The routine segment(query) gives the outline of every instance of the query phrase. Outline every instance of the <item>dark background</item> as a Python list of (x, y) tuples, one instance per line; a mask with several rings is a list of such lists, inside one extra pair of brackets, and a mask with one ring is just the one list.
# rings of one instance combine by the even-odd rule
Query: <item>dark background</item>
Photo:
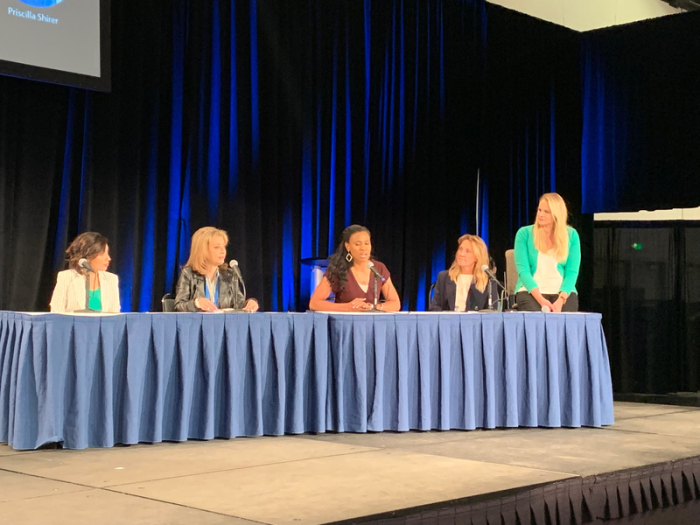
[[(690, 288), (697, 279), (697, 265), (681, 263), (678, 250), (652, 249), (676, 273), (668, 276), (665, 300), (682, 307), (649, 337), (628, 337), (643, 317), (666, 305), (636, 301), (637, 290), (652, 284), (654, 273), (621, 273), (622, 250), (601, 251), (615, 231), (624, 225), (593, 226), (592, 213), (700, 205), (700, 74), (700, 13), (690, 13), (582, 34), (480, 1), (264, 0), (237, 2), (210, 0), (125, 0), (112, 4), (112, 94), (103, 94), (10, 78), (0, 79), (0, 309), (45, 311), (68, 242), (81, 231), (96, 230), (109, 237), (113, 271), (119, 274), (123, 311), (159, 310), (161, 294), (171, 291), (188, 253), (191, 233), (205, 224), (221, 227), (230, 233), (229, 257), (239, 260), (249, 291), (266, 310), (304, 311), (309, 301), (309, 269), (299, 261), (331, 253), (344, 226), (358, 222), (370, 228), (376, 257), (388, 265), (405, 309), (424, 309), (429, 285), (451, 262), (460, 233), (477, 233), (486, 240), (501, 272), (517, 228), (532, 222), (540, 193), (558, 190), (570, 204), (571, 222), (581, 233), (584, 258), (578, 285), (582, 308), (603, 311), (617, 391), (697, 389), (698, 322)], [(639, 356), (666, 352), (686, 372), (664, 373)], [(667, 225), (687, 248), (692, 245), (691, 229)]]

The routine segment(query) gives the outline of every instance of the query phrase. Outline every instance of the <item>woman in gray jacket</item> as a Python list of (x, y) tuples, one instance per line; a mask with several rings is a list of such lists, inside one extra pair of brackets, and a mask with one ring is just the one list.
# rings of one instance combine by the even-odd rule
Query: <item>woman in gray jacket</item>
[(175, 310), (182, 312), (213, 312), (224, 308), (242, 309), (249, 312), (256, 312), (259, 307), (257, 301), (252, 298), (247, 300), (235, 281), (236, 271), (225, 264), (228, 236), (225, 231), (212, 227), (203, 227), (196, 231), (192, 237), (190, 255), (188, 260), (182, 270), (177, 286), (175, 302)]

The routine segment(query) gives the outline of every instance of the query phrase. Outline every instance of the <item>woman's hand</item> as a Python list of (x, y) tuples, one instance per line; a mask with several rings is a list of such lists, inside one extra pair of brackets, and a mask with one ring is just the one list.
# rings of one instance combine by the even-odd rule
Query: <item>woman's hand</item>
[[(543, 308), (543, 312), (545, 307), (546, 309), (547, 307), (548, 311), (556, 311), (554, 306), (551, 302), (546, 299), (542, 298), (542, 301), (539, 301), (539, 303)], [(559, 312), (561, 310), (561, 306), (560, 308)]]
[(372, 304), (367, 302), (364, 298), (356, 298), (348, 304), (348, 311), (359, 310), (368, 310), (372, 308)]
[(256, 300), (251, 298), (252, 299), (248, 299), (244, 307), (243, 308), (244, 311), (252, 313), (252, 312), (256, 312), (259, 308), (259, 306)]
[(564, 303), (563, 299), (560, 297), (552, 304), (552, 310), (555, 312), (561, 312), (563, 307)]
[(541, 307), (542, 311), (554, 311), (554, 307), (552, 303), (543, 296), (540, 292), (538, 288), (534, 288), (530, 293), (532, 297), (536, 300)]
[(199, 297), (194, 300), (195, 307), (202, 311), (209, 312), (213, 312), (217, 310), (216, 306), (213, 302), (206, 298)]

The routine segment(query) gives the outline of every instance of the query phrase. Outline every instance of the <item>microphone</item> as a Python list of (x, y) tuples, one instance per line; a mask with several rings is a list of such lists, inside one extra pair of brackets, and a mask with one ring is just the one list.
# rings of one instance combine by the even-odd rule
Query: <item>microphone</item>
[(88, 272), (95, 272), (89, 263), (86, 258), (81, 258), (77, 264)]
[(498, 279), (487, 264), (481, 265), (481, 270), (486, 273), (489, 278), (488, 303), (487, 311), (493, 311), (492, 283), (495, 282), (501, 289), (506, 290), (504, 286)]
[(373, 262), (369, 261), (366, 266), (367, 266), (374, 275), (377, 278), (383, 282), (387, 281), (386, 280), (376, 268)]
[(481, 270), (488, 275), (489, 278), (494, 282), (501, 288), (504, 290), (506, 289), (503, 284), (499, 281), (497, 277), (491, 270), (487, 264), (481, 266)]
[(493, 280), (498, 280), (496, 276), (491, 270), (488, 265), (484, 264), (486, 265), (482, 265), (481, 270), (485, 273)]
[(229, 266), (234, 273), (234, 279), (236, 282), (236, 286), (237, 290), (235, 292), (233, 308), (236, 309), (242, 308), (244, 307), (237, 304), (238, 295), (237, 293), (239, 288), (242, 288), (243, 300), (244, 306), (246, 301), (246, 296), (247, 294), (245, 285), (237, 260), (233, 259), (229, 262)]
[(241, 273), (238, 264), (237, 260), (233, 259), (229, 262), (229, 266), (234, 272), (238, 278), (241, 278)]
[(89, 263), (86, 258), (81, 258), (78, 262), (78, 266), (85, 270), (85, 306), (82, 310), (77, 310), (76, 313), (100, 313), (89, 307), (90, 287), (90, 281), (89, 274), (90, 272), (95, 273), (94, 269), (93, 269)]

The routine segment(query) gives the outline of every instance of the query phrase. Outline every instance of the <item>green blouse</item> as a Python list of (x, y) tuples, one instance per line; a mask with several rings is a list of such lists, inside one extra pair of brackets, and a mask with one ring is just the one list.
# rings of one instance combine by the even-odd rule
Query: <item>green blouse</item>
[(97, 287), (97, 289), (89, 291), (89, 301), (88, 308), (92, 310), (98, 311), (102, 311), (101, 289)]

